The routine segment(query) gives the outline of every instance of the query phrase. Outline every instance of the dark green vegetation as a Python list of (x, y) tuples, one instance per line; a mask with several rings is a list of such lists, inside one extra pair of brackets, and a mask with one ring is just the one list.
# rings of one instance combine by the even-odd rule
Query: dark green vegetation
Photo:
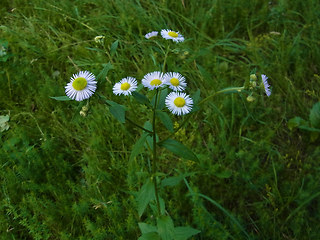
[[(246, 95), (239, 94), (221, 95), (209, 101), (175, 137), (191, 149), (199, 158), (199, 162), (183, 160), (164, 150), (160, 153), (159, 168), (170, 176), (188, 173), (186, 177), (192, 191), (204, 194), (208, 198), (192, 196), (184, 180), (162, 193), (168, 212), (177, 226), (191, 226), (202, 231), (193, 239), (303, 239), (319, 239), (320, 205), (320, 157), (319, 138), (302, 129), (288, 129), (287, 122), (296, 115), (307, 120), (310, 108), (319, 100), (320, 76), (320, 6), (316, 0), (277, 1), (243, 0), (223, 1), (194, 0), (190, 1), (76, 0), (72, 1), (36, 0), (0, 0), (0, 44), (8, 46), (9, 58), (0, 58), (0, 115), (10, 115), (9, 129), (0, 133), (1, 190), (0, 195), (0, 239), (136, 239), (141, 235), (137, 223), (145, 220), (150, 212), (139, 218), (133, 194), (139, 190), (145, 178), (141, 173), (146, 171), (150, 153), (140, 154), (130, 166), (128, 162), (133, 145), (142, 133), (129, 123), (122, 125), (116, 121), (96, 93), (90, 100), (90, 108), (87, 117), (80, 116), (79, 112), (84, 103), (74, 101), (58, 102), (48, 97), (64, 95), (64, 86), (78, 69), (91, 71), (99, 78), (98, 92), (111, 100), (129, 106), (128, 116), (141, 124), (150, 118), (150, 113), (135, 102), (112, 95), (112, 85), (123, 77), (132, 76), (140, 80), (146, 72), (158, 70), (161, 59), (153, 43), (144, 39), (145, 33), (166, 28), (180, 31), (187, 41), (174, 46), (178, 48), (167, 60), (167, 71), (176, 71), (187, 77), (190, 95), (200, 88), (202, 99), (225, 87), (242, 86), (253, 69), (268, 76), (274, 93), (268, 98), (262, 94), (253, 102), (246, 102)], [(104, 46), (99, 45), (93, 39), (98, 35), (105, 35)], [(110, 49), (111, 45), (118, 40), (118, 47)], [(220, 204), (222, 209), (218, 208), (212, 200)], [(177, 123), (182, 118), (172, 117)]]

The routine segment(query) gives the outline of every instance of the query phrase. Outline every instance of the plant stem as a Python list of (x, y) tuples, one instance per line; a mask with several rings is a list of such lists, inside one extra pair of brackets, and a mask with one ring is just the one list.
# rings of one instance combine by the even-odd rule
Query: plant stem
[(156, 138), (156, 110), (158, 98), (158, 94), (159, 92), (157, 88), (156, 93), (155, 102), (153, 110), (153, 117), (152, 121), (153, 129), (153, 166), (152, 171), (154, 184), (155, 190), (156, 200), (157, 204), (158, 214), (161, 215), (159, 197), (157, 183), (156, 173), (157, 167), (156, 162), (157, 164), (157, 152), (156, 145), (157, 147)]
[(215, 96), (222, 93), (226, 93), (232, 91), (236, 91), (240, 92), (245, 88), (243, 87), (234, 87), (232, 88), (224, 89), (214, 93), (214, 94), (211, 95), (199, 102), (198, 105), (200, 105), (204, 103)]

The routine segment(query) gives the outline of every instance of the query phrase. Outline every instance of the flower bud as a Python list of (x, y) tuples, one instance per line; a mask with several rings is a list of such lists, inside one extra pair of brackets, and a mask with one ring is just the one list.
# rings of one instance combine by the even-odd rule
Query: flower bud
[(247, 101), (250, 102), (252, 102), (256, 99), (251, 95), (247, 97)]

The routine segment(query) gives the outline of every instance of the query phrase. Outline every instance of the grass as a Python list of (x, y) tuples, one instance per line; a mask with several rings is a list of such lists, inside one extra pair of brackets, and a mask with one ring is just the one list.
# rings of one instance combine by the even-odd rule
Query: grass
[[(177, 226), (189, 225), (202, 231), (192, 239), (318, 239), (320, 162), (319, 138), (313, 141), (310, 133), (300, 130), (289, 130), (287, 121), (297, 115), (308, 120), (309, 110), (320, 98), (319, 66), (320, 58), (319, 40), (320, 34), (319, 14), (320, 8), (317, 1), (309, 0), (263, 2), (258, 0), (210, 1), (157, 1), (91, 0), (77, 1), (3, 0), (0, 9), (0, 40), (8, 43), (9, 58), (0, 62), (0, 115), (10, 115), (9, 130), (0, 133), (1, 186), (0, 197), (0, 239), (137, 239), (141, 235), (138, 224), (149, 216), (150, 212), (139, 218), (133, 196), (141, 187), (149, 159), (149, 154), (141, 154), (128, 166), (128, 162), (133, 145), (140, 137), (140, 130), (127, 123), (117, 123), (96, 93), (90, 100), (90, 109), (86, 118), (81, 117), (79, 112), (84, 104), (73, 101), (59, 102), (49, 97), (64, 95), (64, 87), (72, 74), (80, 69), (92, 71), (98, 78), (98, 92), (111, 100), (129, 107), (128, 116), (140, 124), (149, 119), (148, 111), (143, 108), (137, 109), (135, 101), (117, 97), (112, 94), (112, 84), (127, 76), (133, 76), (140, 80), (147, 72), (161, 69), (161, 49), (143, 37), (145, 33), (166, 28), (180, 31), (187, 38), (167, 59), (167, 71), (178, 71), (187, 78), (190, 95), (200, 88), (202, 100), (225, 87), (243, 85), (253, 69), (268, 76), (273, 92), (269, 99), (261, 94), (250, 104), (242, 94), (219, 95), (208, 101), (186, 126), (175, 135), (175, 139), (180, 140), (198, 156), (199, 162), (182, 160), (166, 151), (160, 152), (159, 169), (170, 177), (186, 173), (185, 180), (162, 192), (167, 210)], [(104, 45), (97, 44), (93, 39), (99, 35), (105, 36)], [(180, 122), (178, 117), (173, 117), (174, 121)], [(165, 137), (163, 128), (159, 134)]]

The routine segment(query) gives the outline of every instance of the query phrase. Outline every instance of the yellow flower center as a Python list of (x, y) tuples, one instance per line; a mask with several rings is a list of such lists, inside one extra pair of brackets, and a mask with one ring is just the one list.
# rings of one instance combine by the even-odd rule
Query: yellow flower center
[(163, 82), (159, 79), (155, 79), (151, 81), (150, 84), (152, 86), (157, 86), (161, 84)]
[(87, 85), (87, 81), (86, 79), (82, 77), (79, 77), (75, 79), (72, 83), (73, 88), (78, 91), (80, 91), (84, 89)]
[(177, 97), (174, 101), (174, 104), (178, 107), (183, 107), (185, 104), (185, 99), (181, 97)]
[(120, 88), (122, 88), (120, 89), (124, 91), (129, 89), (130, 88), (130, 84), (126, 82), (124, 83), (122, 83)]
[(172, 31), (168, 32), (168, 34), (169, 36), (174, 38), (178, 37), (178, 33)]
[(172, 78), (171, 77), (170, 82), (173, 86), (178, 86), (179, 84), (179, 80), (176, 78)]

